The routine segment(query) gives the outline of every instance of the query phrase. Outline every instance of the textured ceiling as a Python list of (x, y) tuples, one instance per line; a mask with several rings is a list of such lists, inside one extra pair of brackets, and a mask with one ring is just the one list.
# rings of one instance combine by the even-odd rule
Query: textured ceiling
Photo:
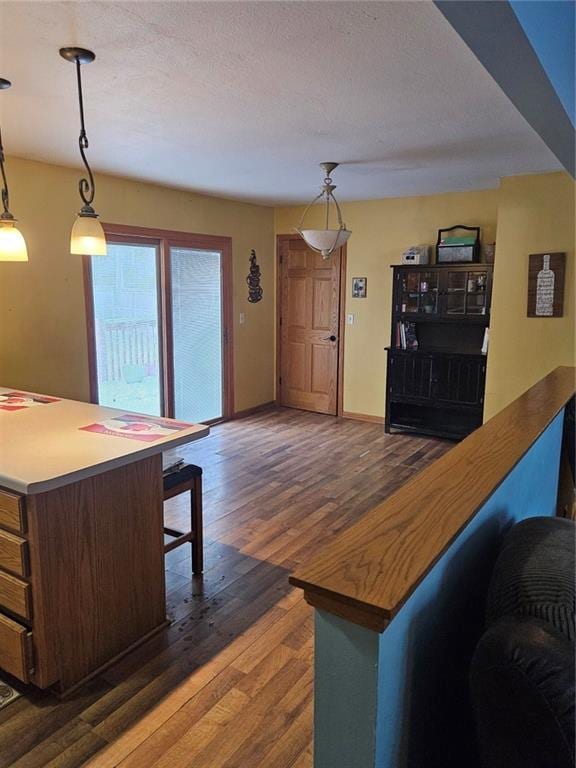
[(0, 93), (0, 115), (7, 154), (77, 167), (78, 117), (74, 68), (58, 56), (59, 46), (78, 45), (95, 49), (97, 62), (83, 68), (90, 159), (96, 170), (222, 196), (271, 204), (307, 201), (322, 182), (318, 162), (331, 159), (345, 164), (335, 172), (339, 199), (362, 199), (494, 187), (500, 176), (557, 169), (561, 166), (431, 2), (34, 2), (0, 0), (0, 75), (13, 81), (13, 89)]

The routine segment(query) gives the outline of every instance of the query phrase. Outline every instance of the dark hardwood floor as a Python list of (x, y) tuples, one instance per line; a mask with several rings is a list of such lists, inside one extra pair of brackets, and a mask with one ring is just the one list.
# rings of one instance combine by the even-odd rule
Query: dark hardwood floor
[[(382, 426), (280, 408), (214, 427), (210, 437), (177, 452), (204, 468), (205, 575), (192, 579), (189, 545), (175, 550), (166, 557), (169, 614), (174, 623), (168, 629), (64, 701), (28, 687), (23, 697), (0, 712), (0, 765), (21, 768), (88, 766), (134, 768), (310, 768), (312, 764), (312, 610), (288, 583), (288, 574), (320, 549), (336, 532), (354, 521), (451, 446), (436, 439), (385, 435)], [(188, 513), (188, 497), (179, 497), (166, 504), (166, 521), (178, 528)]]

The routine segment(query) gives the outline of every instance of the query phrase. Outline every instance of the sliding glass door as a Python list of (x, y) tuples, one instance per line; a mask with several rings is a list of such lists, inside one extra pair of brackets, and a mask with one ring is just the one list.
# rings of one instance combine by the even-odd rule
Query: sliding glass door
[[(114, 232), (107, 231), (108, 256), (86, 257), (88, 323), (91, 349), (90, 362), (92, 400), (106, 406), (153, 415), (164, 415), (194, 423), (219, 420), (230, 415), (232, 406), (231, 375), (232, 358), (230, 289), (231, 277), (231, 249), (229, 239), (140, 230), (132, 237), (127, 227), (116, 227)], [(146, 236), (140, 232), (149, 232), (157, 237)]]
[(159, 280), (157, 245), (145, 245), (109, 243), (107, 257), (92, 257), (93, 306), (98, 402), (106, 406), (160, 416), (162, 410), (158, 290)]
[(170, 284), (171, 296), (174, 398), (174, 416), (185, 421), (200, 422), (218, 419), (223, 416), (223, 379), (222, 276), (220, 252), (177, 247), (171, 247), (170, 252)]

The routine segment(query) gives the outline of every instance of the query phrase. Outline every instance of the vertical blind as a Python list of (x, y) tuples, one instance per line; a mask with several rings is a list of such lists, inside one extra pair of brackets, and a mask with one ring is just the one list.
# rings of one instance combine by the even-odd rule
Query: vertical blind
[(175, 418), (192, 422), (199, 422), (220, 418), (223, 414), (222, 369), (222, 323), (221, 252), (170, 247), (174, 386)]

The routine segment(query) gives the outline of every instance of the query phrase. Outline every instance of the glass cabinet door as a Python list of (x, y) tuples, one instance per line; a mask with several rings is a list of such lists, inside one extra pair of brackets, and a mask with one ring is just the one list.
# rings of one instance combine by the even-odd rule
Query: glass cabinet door
[(485, 315), (487, 306), (487, 287), (488, 277), (487, 272), (476, 271), (467, 273), (466, 294), (466, 313), (469, 315)]
[(417, 313), (419, 310), (419, 292), (420, 272), (404, 272), (401, 276), (401, 304), (400, 311), (403, 313)]
[(461, 270), (457, 271), (448, 271), (446, 278), (445, 313), (449, 315), (486, 315), (487, 286), (488, 277), (487, 272), (476, 270), (472, 271)]
[(422, 313), (429, 314), (438, 312), (439, 279), (438, 272), (432, 271), (411, 271), (403, 273), (401, 277), (402, 282), (401, 289), (401, 304), (400, 311), (403, 313)]
[(466, 298), (467, 272), (463, 271), (450, 271), (447, 273), (446, 292), (446, 300), (445, 313), (451, 315), (464, 315), (466, 312)]
[(439, 309), (438, 305), (439, 287), (439, 275), (437, 271), (424, 271), (420, 273), (419, 291), (419, 311), (426, 314), (436, 314)]

